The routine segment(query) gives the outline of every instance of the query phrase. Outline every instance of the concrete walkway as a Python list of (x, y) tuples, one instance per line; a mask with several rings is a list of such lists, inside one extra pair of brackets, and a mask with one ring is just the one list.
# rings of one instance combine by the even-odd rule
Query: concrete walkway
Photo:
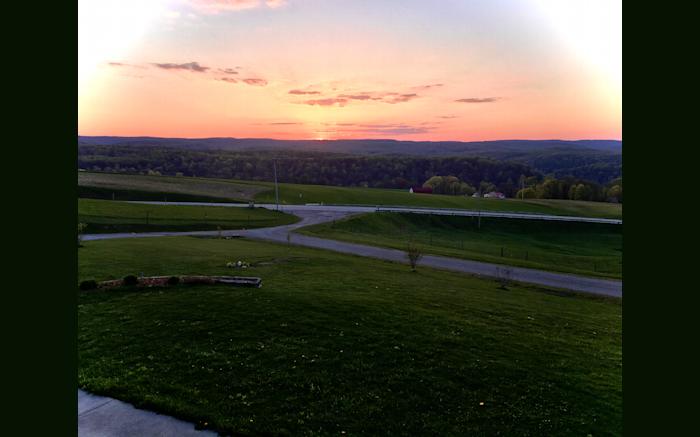
[(174, 436), (193, 437), (214, 437), (219, 434), (209, 431), (199, 431), (195, 429), (193, 424), (171, 417), (136, 408), (124, 402), (111, 398), (90, 394), (82, 390), (78, 390), (78, 437), (170, 437)]

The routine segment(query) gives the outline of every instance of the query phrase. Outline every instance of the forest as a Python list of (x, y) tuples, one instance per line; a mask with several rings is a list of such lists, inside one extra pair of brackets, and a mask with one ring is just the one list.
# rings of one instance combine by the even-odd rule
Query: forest
[[(569, 176), (556, 178), (542, 173), (523, 163), (479, 157), (422, 157), (401, 155), (387, 156), (366, 156), (308, 151), (275, 150), (257, 151), (189, 150), (180, 148), (113, 145), (80, 145), (78, 149), (78, 168), (90, 171), (191, 176), (259, 181), (272, 181), (274, 177), (274, 163), (276, 163), (278, 181), (291, 183), (402, 189), (427, 183), (434, 176), (453, 177), (444, 189), (446, 194), (470, 194), (476, 191), (499, 191), (510, 197), (569, 199), (601, 201), (621, 201), (621, 178), (605, 185)], [(612, 199), (608, 192), (614, 185), (616, 197)], [(456, 180), (459, 188), (452, 187)]]

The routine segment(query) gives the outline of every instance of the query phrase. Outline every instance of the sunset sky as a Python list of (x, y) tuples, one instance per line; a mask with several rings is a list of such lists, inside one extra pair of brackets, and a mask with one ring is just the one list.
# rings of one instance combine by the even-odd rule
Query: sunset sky
[(79, 135), (312, 139), (385, 138), (413, 140), (582, 139), (621, 139), (621, 0), (491, 0), (487, 1), (359, 0), (79, 0)]

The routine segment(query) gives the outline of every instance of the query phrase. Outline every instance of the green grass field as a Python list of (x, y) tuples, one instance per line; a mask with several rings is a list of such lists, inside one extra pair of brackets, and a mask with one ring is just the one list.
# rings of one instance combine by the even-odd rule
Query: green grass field
[(295, 216), (261, 208), (219, 207), (138, 204), (115, 201), (88, 199), (78, 199), (78, 221), (88, 224), (85, 233), (124, 232), (172, 231), (208, 230), (253, 228), (283, 225), (297, 222), (299, 219)]
[[(612, 218), (622, 218), (622, 206), (618, 204), (562, 200), (520, 199), (488, 199), (459, 196), (410, 194), (407, 190), (400, 190), (291, 184), (279, 184), (280, 202), (286, 204), (322, 203), (329, 204), (394, 205), (468, 209), (490, 211), (505, 211)], [(274, 185), (269, 182), (240, 181), (184, 177), (150, 176), (101, 173), (78, 172), (79, 187), (91, 197), (111, 198), (110, 190), (115, 191), (115, 199), (142, 200), (178, 200), (177, 196), (189, 196), (187, 200), (209, 201), (218, 199), (225, 201), (247, 201), (252, 199), (260, 203), (275, 203)], [(151, 195), (142, 194), (149, 191), (155, 193)]]
[(114, 193), (114, 200), (159, 200), (180, 201), (225, 201), (246, 202), (252, 199), (257, 193), (271, 189), (268, 185), (259, 183), (205, 178), (158, 176), (84, 172), (80, 171), (78, 175), (78, 183), (79, 191), (85, 197), (112, 199)]
[(620, 435), (622, 431), (622, 372), (621, 301), (545, 290), (516, 284), (502, 291), (494, 281), (420, 267), (414, 274), (404, 265), (298, 247), (250, 241), (173, 237), (165, 238), (88, 241), (79, 251), (79, 280), (120, 278), (126, 275), (231, 274), (225, 263), (238, 258), (252, 263), (246, 274), (263, 278), (262, 289), (204, 286), (134, 291), (78, 292), (78, 319), (79, 387), (106, 395), (237, 435)]
[[(621, 204), (560, 200), (529, 199), (525, 200), (476, 198), (462, 196), (413, 194), (405, 190), (326, 186), (311, 185), (280, 184), (279, 189), (280, 202), (292, 204), (314, 203), (339, 204), (384, 205), (466, 209), (490, 211), (504, 211), (611, 218), (621, 218)], [(262, 191), (256, 195), (255, 200), (262, 203), (275, 203), (274, 191)]]
[(296, 231), (307, 235), (405, 250), (409, 242), (414, 243), (425, 253), (524, 267), (602, 277), (621, 278), (622, 268), (622, 225), (483, 218), (479, 229), (477, 218), (430, 215), (386, 213), (373, 213), (343, 220), (306, 227)]

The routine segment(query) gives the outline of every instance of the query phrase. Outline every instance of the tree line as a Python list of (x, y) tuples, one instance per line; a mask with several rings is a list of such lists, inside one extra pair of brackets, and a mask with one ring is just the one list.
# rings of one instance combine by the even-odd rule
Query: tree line
[[(456, 187), (453, 179), (433, 192), (449, 194), (470, 194), (478, 190), (483, 192), (499, 191), (510, 197), (516, 197), (525, 180), (534, 191), (525, 195), (547, 198), (569, 198), (569, 186), (574, 182), (590, 187), (592, 194), (580, 192), (588, 200), (606, 200), (599, 193), (601, 185), (575, 178), (571, 181), (559, 179), (567, 188), (552, 189), (550, 179), (526, 164), (479, 157), (422, 157), (398, 155), (394, 156), (365, 156), (303, 151), (258, 151), (185, 150), (181, 148), (127, 146), (83, 145), (78, 147), (78, 167), (86, 170), (119, 173), (178, 175), (260, 181), (271, 181), (273, 177), (273, 160), (277, 163), (278, 181), (290, 183), (406, 189), (412, 186), (421, 186), (434, 176), (445, 175), (457, 179)], [(554, 195), (559, 197), (542, 197)]]

